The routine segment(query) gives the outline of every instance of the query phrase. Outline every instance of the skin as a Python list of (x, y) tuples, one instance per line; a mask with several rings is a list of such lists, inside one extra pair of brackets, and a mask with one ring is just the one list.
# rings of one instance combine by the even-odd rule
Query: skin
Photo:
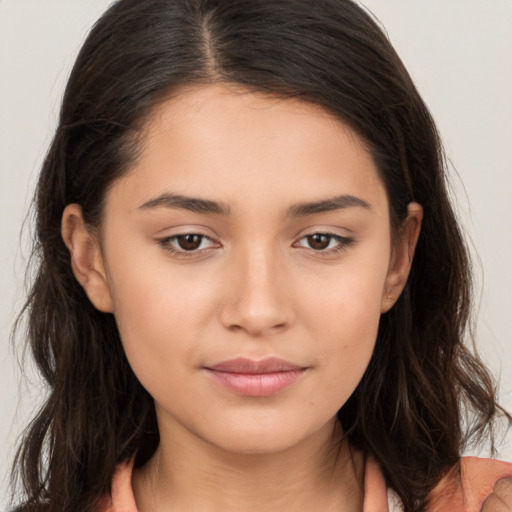
[(512, 512), (512, 478), (501, 478), (495, 485), (492, 493), (486, 499), (482, 507), (482, 512)]
[[(388, 200), (383, 183), (365, 145), (349, 127), (316, 106), (297, 101), (280, 100), (219, 84), (183, 90), (154, 110), (143, 130), (143, 151), (136, 163), (108, 191), (100, 231), (85, 226), (79, 205), (69, 205), (63, 214), (62, 235), (70, 251), (74, 273), (96, 308), (115, 315), (126, 354), (137, 377), (154, 398), (162, 442), (150, 462), (133, 476), (134, 493), (139, 511), (184, 510), (193, 511), (362, 510), (364, 462), (358, 454), (351, 456), (335, 416), (360, 381), (373, 352), (380, 315), (390, 309), (406, 283), (421, 223), (422, 208), (412, 202), (401, 231), (391, 238)], [(273, 355), (305, 368), (298, 380), (289, 387), (268, 397), (242, 396), (220, 386), (204, 368), (240, 356), (258, 360)], [(190, 211), (191, 202), (176, 204), (176, 195), (215, 202), (219, 211)], [(185, 251), (179, 243), (200, 240), (197, 249)], [(341, 197), (335, 209), (326, 208), (327, 200)], [(185, 240), (186, 233), (199, 235)]]

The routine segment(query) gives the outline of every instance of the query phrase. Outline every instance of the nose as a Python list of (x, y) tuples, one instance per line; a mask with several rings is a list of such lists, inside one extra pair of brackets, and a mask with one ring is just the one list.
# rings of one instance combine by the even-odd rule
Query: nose
[(266, 336), (286, 329), (293, 322), (293, 311), (290, 288), (287, 284), (286, 272), (277, 255), (270, 249), (261, 248), (255, 251), (253, 245), (253, 249), (233, 257), (227, 275), (226, 292), (221, 311), (221, 321), (224, 326), (231, 331), (244, 331), (252, 337)]

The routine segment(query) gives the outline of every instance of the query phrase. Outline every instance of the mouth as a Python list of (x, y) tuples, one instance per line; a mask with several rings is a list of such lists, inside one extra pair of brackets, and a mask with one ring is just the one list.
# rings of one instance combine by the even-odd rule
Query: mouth
[(278, 393), (291, 386), (301, 378), (308, 368), (303, 367), (275, 357), (271, 357), (261, 360), (253, 360), (245, 358), (237, 358), (203, 368), (215, 382), (230, 391), (243, 396), (262, 397), (267, 397)]

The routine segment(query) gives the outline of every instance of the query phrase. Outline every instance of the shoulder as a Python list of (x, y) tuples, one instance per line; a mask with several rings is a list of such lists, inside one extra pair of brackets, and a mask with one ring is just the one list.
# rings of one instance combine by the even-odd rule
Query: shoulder
[(133, 494), (131, 483), (132, 472), (134, 463), (134, 457), (118, 465), (112, 480), (110, 495), (103, 498), (98, 505), (97, 512), (138, 512)]
[[(512, 487), (509, 483), (512, 478), (512, 464), (503, 461), (473, 457), (463, 457), (458, 465), (450, 469), (430, 494), (429, 499), (428, 512), (442, 512), (456, 510), (463, 512), (512, 512), (512, 507), (504, 508), (507, 501), (511, 499)], [(501, 508), (494, 508), (499, 500)]]

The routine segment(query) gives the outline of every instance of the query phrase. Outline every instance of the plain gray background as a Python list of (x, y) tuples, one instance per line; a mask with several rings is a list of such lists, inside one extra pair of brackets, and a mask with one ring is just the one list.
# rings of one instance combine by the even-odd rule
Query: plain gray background
[[(512, 265), (510, 259), (512, 249), (512, 0), (365, 0), (364, 4), (380, 19), (437, 120), (449, 157), (457, 173), (452, 171), (452, 183), (459, 213), (476, 249), (478, 295), (481, 299), (477, 326), (479, 350), (500, 381), (501, 401), (512, 411), (512, 338), (508, 324), (511, 315)], [(6, 504), (6, 478), (17, 435), (44, 393), (36, 378), (19, 388), (20, 375), (9, 342), (9, 333), (16, 313), (22, 304), (24, 295), (23, 280), (29, 230), (22, 241), (20, 230), (28, 208), (38, 170), (53, 132), (66, 77), (84, 36), (94, 21), (110, 5), (110, 0), (0, 0), (0, 263), (0, 511)], [(510, 433), (502, 446), (501, 457), (512, 461), (512, 437)]]

